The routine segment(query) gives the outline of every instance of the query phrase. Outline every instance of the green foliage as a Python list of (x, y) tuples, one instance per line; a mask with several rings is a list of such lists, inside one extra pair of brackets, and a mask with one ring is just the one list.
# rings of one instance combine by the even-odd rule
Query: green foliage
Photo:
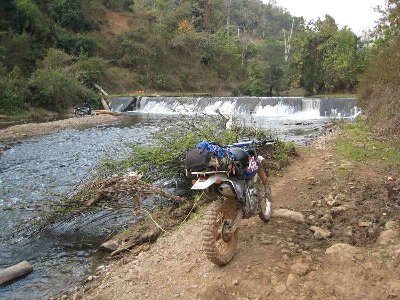
[(292, 87), (304, 87), (310, 94), (327, 92), (350, 91), (354, 90), (358, 82), (360, 74), (364, 71), (365, 61), (365, 57), (358, 39), (354, 33), (346, 27), (339, 30), (333, 18), (327, 15), (324, 20), (319, 20), (308, 25), (303, 24), (300, 29), (296, 34), (293, 43), (293, 51), (290, 62), (289, 68), (286, 75)]
[[(43, 65), (35, 62), (42, 61), (49, 49), (56, 48), (71, 55), (71, 61), (62, 67), (50, 62), (54, 68), (49, 72), (55, 76), (52, 84), (57, 88), (62, 80), (69, 82), (69, 86), (84, 95), (83, 89), (91, 89), (93, 83), (98, 83), (111, 92), (118, 93), (135, 90), (182, 92), (206, 91), (226, 94), (236, 88), (235, 94), (252, 95), (265, 95), (280, 94), (284, 87), (282, 77), (288, 78), (290, 83), (306, 85), (312, 90), (324, 83), (313, 83), (324, 74), (334, 74), (335, 78), (329, 79), (329, 89), (339, 89), (343, 86), (353, 86), (356, 81), (350, 70), (359, 70), (344, 59), (348, 54), (338, 55), (330, 53), (339, 51), (350, 52), (351, 47), (342, 47), (342, 41), (351, 41), (350, 37), (338, 37), (328, 45), (336, 51), (326, 51), (331, 59), (324, 65), (320, 56), (292, 54), (297, 58), (288, 72), (282, 73), (286, 69), (284, 32), (288, 32), (294, 19), (296, 31), (300, 25), (300, 21), (272, 2), (266, 4), (259, 0), (187, 0), (183, 1), (167, 0), (47, 0), (43, 1), (25, 0), (0, 2), (0, 61), (10, 72), (15, 65), (21, 69), (23, 77), (32, 84), (33, 100), (34, 105), (50, 105), (54, 95), (54, 107), (60, 107), (56, 93), (44, 88), (46, 76)], [(319, 32), (314, 40), (326, 39), (338, 30), (333, 20), (328, 19), (315, 25)], [(321, 70), (311, 65), (305, 73), (299, 66), (317, 60)], [(69, 94), (65, 103), (71, 103), (78, 100)], [(339, 64), (336, 69), (330, 64)], [(298, 50), (302, 47), (291, 47)]]
[(106, 8), (115, 11), (129, 11), (131, 6), (135, 3), (134, 2), (133, 0), (103, 0), (103, 3)]
[(94, 91), (90, 90), (79, 82), (67, 69), (39, 69), (35, 71), (29, 83), (34, 95), (32, 99), (32, 105), (45, 107), (55, 111), (63, 111), (74, 105), (82, 103), (89, 103), (96, 104), (99, 98)]
[(325, 79), (324, 86), (325, 90), (330, 92), (341, 91), (353, 91), (358, 82), (358, 76), (361, 72), (357, 69), (359, 61), (358, 59), (359, 55), (357, 47), (358, 43), (356, 35), (348, 28), (344, 28), (344, 29), (337, 31), (328, 39), (324, 45), (324, 58), (322, 66), (324, 71), (323, 75)]
[(222, 130), (220, 122), (208, 122), (198, 126), (190, 120), (181, 120), (178, 125), (171, 128), (167, 128), (155, 135), (153, 145), (136, 145), (132, 146), (132, 152), (126, 158), (116, 161), (109, 159), (104, 161), (99, 170), (99, 175), (106, 177), (118, 173), (123, 173), (133, 169), (143, 174), (146, 180), (152, 181), (179, 176), (183, 175), (184, 167), (184, 159), (187, 152), (195, 147), (200, 142), (204, 140), (217, 142), (222, 145), (226, 145), (235, 142), (241, 137), (253, 137), (261, 139), (268, 137), (268, 132), (249, 127), (235, 127), (229, 130)]
[(20, 69), (18, 67), (14, 67), (12, 71), (7, 74), (5, 69), (0, 66), (0, 114), (6, 113), (11, 114), (20, 112), (26, 108), (27, 106), (28, 93), (26, 85), (21, 75)]
[(42, 33), (47, 32), (48, 28), (45, 18), (42, 13), (38, 6), (34, 1), (30, 0), (15, 0), (15, 3), (18, 14), (18, 19), (19, 31), (22, 32), (24, 31)]
[(400, 4), (399, 0), (387, 0), (385, 8), (378, 7), (378, 12), (380, 12), (382, 16), (372, 34), (375, 39), (375, 45), (379, 47), (384, 45), (391, 41), (391, 40), (399, 35), (400, 31)]
[(97, 41), (92, 37), (84, 33), (78, 33), (76, 34), (66, 30), (56, 25), (54, 29), (54, 36), (56, 45), (67, 52), (72, 55), (79, 55), (82, 53), (89, 56), (93, 56), (98, 47)]
[(375, 54), (371, 59), (364, 76), (362, 78), (358, 88), (358, 106), (362, 108), (364, 112), (368, 117), (368, 123), (374, 126), (374, 128), (382, 132), (399, 136), (400, 128), (400, 78), (398, 74), (400, 74), (400, 38), (396, 37), (390, 44), (381, 47), (380, 51)]
[(266, 92), (266, 80), (265, 76), (266, 72), (265, 68), (260, 61), (253, 61), (250, 66), (249, 75), (249, 86), (250, 94), (253, 96), (265, 96)]
[(268, 96), (272, 96), (273, 91), (274, 91), (279, 95), (283, 88), (283, 79), (284, 71), (278, 66), (274, 64), (267, 68), (266, 73), (266, 82), (269, 87), (270, 92), (269, 90)]
[(87, 4), (89, 10), (95, 8), (91, 5), (93, 0), (86, 1), (78, 0), (55, 0), (50, 2), (49, 9), (50, 15), (55, 21), (61, 27), (69, 29), (75, 32), (95, 30), (100, 28), (100, 22), (87, 13), (84, 13), (83, 8), (83, 4)]
[(290, 159), (294, 157), (298, 156), (297, 145), (293, 142), (284, 142), (279, 140), (275, 142), (275, 143), (271, 149), (266, 150), (262, 150), (260, 153), (263, 157), (267, 159), (267, 169), (273, 171), (279, 171), (290, 164)]
[(39, 106), (58, 111), (62, 111), (74, 105), (86, 102), (94, 105), (98, 102), (99, 98), (94, 91), (83, 85), (79, 79), (80, 74), (74, 73), (72, 64), (74, 59), (73, 57), (60, 50), (50, 49), (44, 60), (38, 64), (38, 68), (33, 74), (29, 82), (30, 89), (32, 90), (33, 94), (31, 103), (35, 106)]

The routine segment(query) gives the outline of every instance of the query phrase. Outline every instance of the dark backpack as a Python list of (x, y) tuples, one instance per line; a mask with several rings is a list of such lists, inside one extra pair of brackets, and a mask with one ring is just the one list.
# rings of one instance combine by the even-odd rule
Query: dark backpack
[(186, 168), (190, 170), (192, 172), (198, 172), (206, 170), (207, 167), (211, 159), (211, 153), (206, 149), (193, 149), (187, 153), (186, 160)]

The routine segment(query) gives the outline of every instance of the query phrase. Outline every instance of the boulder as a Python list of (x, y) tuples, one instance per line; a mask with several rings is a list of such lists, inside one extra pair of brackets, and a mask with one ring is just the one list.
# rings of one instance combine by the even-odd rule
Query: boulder
[(119, 245), (116, 241), (112, 240), (110, 240), (106, 242), (101, 245), (101, 248), (109, 252), (112, 252), (118, 249)]
[(341, 261), (352, 260), (355, 256), (361, 252), (359, 248), (346, 244), (342, 243), (338, 243), (326, 249), (325, 254), (330, 258), (332, 258), (332, 261), (338, 262)]
[(273, 211), (273, 217), (278, 218), (284, 218), (289, 219), (294, 222), (299, 223), (303, 223), (305, 222), (305, 218), (303, 214), (299, 212), (292, 211), (287, 209), (277, 209)]
[(285, 284), (281, 284), (275, 287), (275, 292), (279, 294), (284, 292), (286, 291), (286, 287)]
[(331, 213), (336, 214), (338, 214), (346, 211), (350, 208), (347, 206), (339, 206), (337, 207), (332, 207), (330, 210)]
[(299, 281), (300, 283), (300, 277), (298, 275), (294, 274), (289, 274), (287, 278), (286, 284), (286, 288), (289, 289), (296, 285)]
[(389, 229), (380, 233), (379, 237), (378, 238), (378, 243), (381, 245), (385, 245), (393, 243), (399, 236), (399, 232), (397, 230)]
[(291, 266), (291, 273), (292, 273), (299, 276), (303, 276), (307, 274), (310, 270), (310, 265), (306, 263), (302, 262), (296, 262), (295, 264)]
[(398, 223), (395, 221), (389, 221), (385, 223), (385, 228), (388, 229), (396, 229), (398, 227)]
[(310, 230), (314, 232), (314, 237), (317, 239), (325, 239), (331, 236), (331, 232), (327, 229), (324, 229), (316, 226), (312, 226), (311, 225)]

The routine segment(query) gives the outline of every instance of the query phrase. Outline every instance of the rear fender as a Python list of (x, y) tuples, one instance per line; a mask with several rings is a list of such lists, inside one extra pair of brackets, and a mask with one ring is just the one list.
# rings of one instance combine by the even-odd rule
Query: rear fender
[(209, 177), (205, 180), (201, 178), (198, 179), (191, 189), (194, 190), (204, 190), (206, 189), (220, 180), (222, 182), (226, 182), (226, 181), (230, 182), (226, 175), (218, 174), (216, 174)]

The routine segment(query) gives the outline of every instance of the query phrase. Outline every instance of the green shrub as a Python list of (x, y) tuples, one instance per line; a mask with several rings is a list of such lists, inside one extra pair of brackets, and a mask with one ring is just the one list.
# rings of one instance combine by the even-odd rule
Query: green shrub
[(173, 128), (166, 128), (154, 136), (154, 142), (150, 145), (135, 145), (131, 146), (133, 152), (123, 159), (118, 161), (107, 160), (103, 162), (102, 167), (98, 172), (103, 176), (110, 176), (116, 173), (124, 173), (131, 169), (135, 169), (143, 174), (145, 179), (151, 181), (174, 177), (182, 177), (184, 170), (184, 159), (187, 152), (192, 149), (201, 141), (215, 141), (222, 145), (227, 145), (235, 142), (240, 138), (247, 137), (263, 139), (269, 136), (269, 132), (256, 129), (252, 127), (244, 127), (238, 126), (228, 130), (222, 129), (225, 128), (223, 120), (216, 121), (212, 121), (199, 125), (189, 117), (181, 116), (179, 123)]
[(93, 84), (100, 84), (106, 80), (108, 76), (108, 70), (109, 66), (108, 62), (101, 58), (97, 57), (93, 57), (89, 58), (85, 56), (81, 56), (73, 67), (73, 68), (77, 75), (80, 81), (84, 83), (88, 86), (93, 86)]
[(75, 65), (75, 58), (60, 50), (50, 48), (44, 60), (38, 63), (38, 69), (34, 72), (29, 81), (29, 85), (32, 92), (32, 105), (38, 106), (57, 111), (63, 111), (71, 106), (86, 102), (95, 104), (99, 98), (94, 91), (85, 86), (82, 82), (79, 70)]
[(258, 61), (253, 61), (250, 66), (249, 73), (249, 82), (250, 82), (249, 86), (250, 94), (253, 96), (265, 96), (266, 94), (266, 70), (262, 63)]
[(9, 114), (15, 113), (23, 111), (27, 107), (27, 103), (28, 93), (25, 81), (21, 76), (20, 68), (16, 67), (9, 73), (7, 75), (5, 69), (0, 64), (0, 113), (4, 113)]
[(96, 39), (84, 33), (78, 33), (76, 34), (68, 31), (58, 26), (55, 26), (54, 36), (57, 47), (61, 48), (70, 54), (77, 56), (83, 53), (84, 54), (89, 56), (93, 56), (98, 48), (98, 45)]
[(38, 69), (31, 78), (29, 84), (33, 93), (32, 104), (36, 106), (44, 107), (56, 111), (63, 111), (74, 105), (76, 105), (87, 102), (94, 104), (98, 102), (99, 96), (93, 91), (89, 89), (77, 80), (68, 69)]
[(78, 60), (72, 67), (73, 72), (75, 73), (80, 82), (83, 82), (88, 88), (93, 88), (94, 84), (99, 84), (107, 91), (111, 93), (115, 92), (119, 93), (131, 91), (136, 88), (140, 88), (136, 82), (136, 76), (131, 72), (129, 70), (113, 66), (111, 66), (109, 62), (99, 57), (93, 57), (81, 56)]
[(93, 1), (71, 0), (54, 0), (49, 6), (49, 11), (52, 18), (62, 27), (67, 28), (75, 32), (82, 31), (88, 31), (98, 29), (100, 28), (100, 22), (92, 17), (91, 15), (94, 11), (84, 12), (83, 9), (83, 4), (87, 3), (93, 9), (95, 8), (91, 5)]
[(15, 0), (15, 4), (19, 15), (19, 19), (18, 21), (20, 28), (20, 32), (25, 32), (23, 31), (42, 33), (48, 31), (48, 26), (46, 20), (38, 6), (35, 1), (29, 0)]

